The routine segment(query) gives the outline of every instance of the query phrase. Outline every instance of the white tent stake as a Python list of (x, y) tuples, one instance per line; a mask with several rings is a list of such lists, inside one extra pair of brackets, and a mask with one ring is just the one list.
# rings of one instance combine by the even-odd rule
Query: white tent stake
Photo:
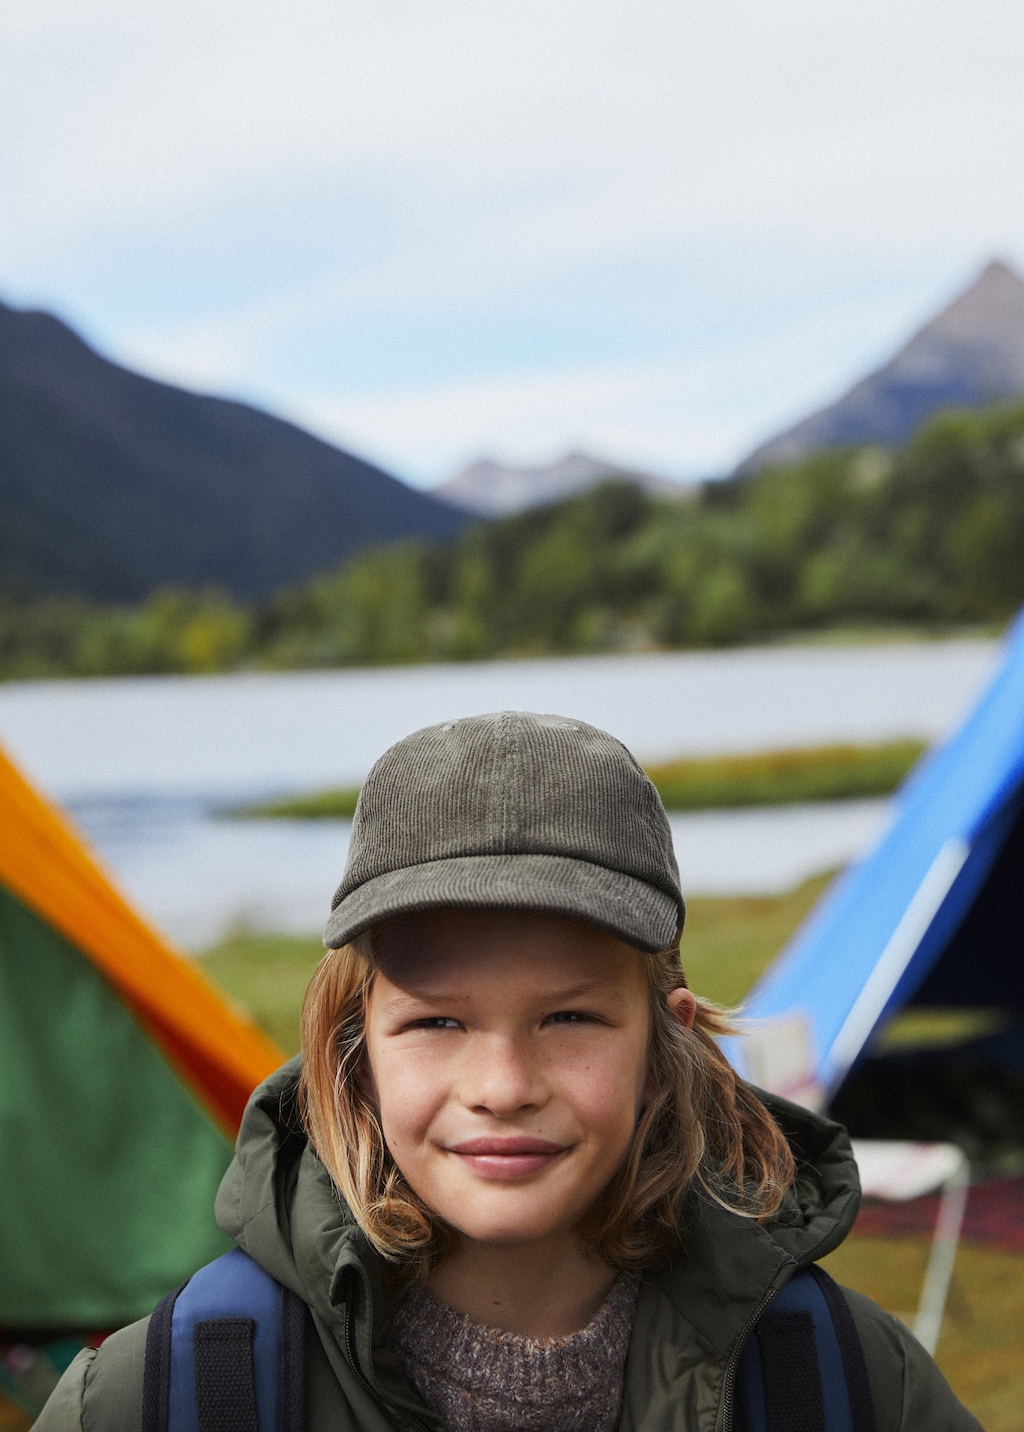
[(960, 1165), (944, 1182), (931, 1249), (913, 1329), (915, 1337), (931, 1355), (935, 1353), (952, 1276), (969, 1189), (970, 1173), (968, 1161), (962, 1156)]

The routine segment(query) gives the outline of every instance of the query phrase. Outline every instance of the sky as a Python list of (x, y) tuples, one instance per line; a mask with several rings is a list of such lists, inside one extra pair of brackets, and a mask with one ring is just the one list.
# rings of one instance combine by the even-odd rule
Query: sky
[(109, 356), (160, 378), (258, 403), (426, 487), (480, 456), (537, 464), (573, 448), (679, 479), (724, 474), (759, 441), (833, 397), (897, 346), (994, 256), (1024, 269), (1024, 25), (1018, 0), (572, 0), (37, 0), (0, 9), (4, 208), (0, 218), (0, 298), (57, 312)]

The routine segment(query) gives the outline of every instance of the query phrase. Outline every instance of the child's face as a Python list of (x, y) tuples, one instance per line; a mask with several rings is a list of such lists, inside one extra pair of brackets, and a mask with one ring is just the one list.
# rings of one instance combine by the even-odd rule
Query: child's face
[(575, 921), (532, 914), (444, 910), (396, 922), (388, 931), (368, 1003), (364, 1079), (377, 1100), (388, 1148), (407, 1181), (431, 1210), (476, 1242), (502, 1246), (527, 1244), (571, 1232), (611, 1179), (628, 1148), (645, 1091), (649, 1018), (647, 977), (639, 953), (613, 936)]

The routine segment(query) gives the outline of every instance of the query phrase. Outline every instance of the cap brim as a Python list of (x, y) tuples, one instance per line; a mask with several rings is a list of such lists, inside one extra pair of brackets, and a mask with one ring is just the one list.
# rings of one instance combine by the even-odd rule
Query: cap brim
[(582, 860), (539, 854), (507, 854), (448, 858), (384, 873), (350, 891), (334, 910), (325, 929), (324, 944), (331, 949), (341, 947), (372, 926), (395, 916), (439, 908), (527, 910), (577, 919), (609, 931), (632, 946), (652, 953), (672, 947), (683, 915), (672, 895), (632, 876)]

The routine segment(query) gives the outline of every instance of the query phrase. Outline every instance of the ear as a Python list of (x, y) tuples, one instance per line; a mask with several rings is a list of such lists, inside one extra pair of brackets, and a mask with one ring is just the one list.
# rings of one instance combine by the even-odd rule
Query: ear
[[(696, 1012), (696, 998), (686, 987), (678, 987), (667, 994), (666, 1005), (670, 1014), (687, 1030), (692, 1028)], [(644, 1105), (652, 1096), (654, 1089), (654, 1079), (653, 1070), (649, 1067), (646, 1076), (643, 1095)]]
[(692, 992), (684, 987), (678, 987), (668, 994), (666, 1002), (670, 1013), (688, 1030), (692, 1028), (696, 1012), (696, 999)]

